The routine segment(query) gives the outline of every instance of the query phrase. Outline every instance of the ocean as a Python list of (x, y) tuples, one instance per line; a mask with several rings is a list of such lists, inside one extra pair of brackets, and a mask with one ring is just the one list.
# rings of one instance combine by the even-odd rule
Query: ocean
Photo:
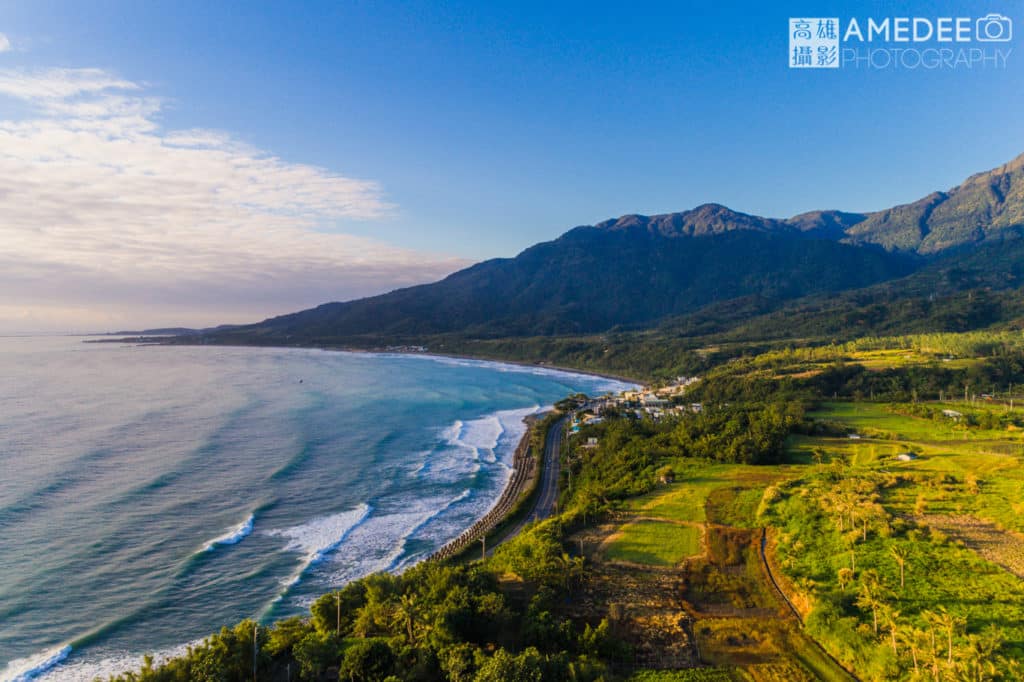
[(498, 497), (508, 477), (513, 451), (524, 430), (522, 419), (572, 392), (602, 393), (628, 386), (610, 379), (538, 368), (416, 355), (365, 354), (298, 349), (138, 346), (50, 336), (0, 338), (0, 680), (88, 680), (138, 666), (145, 652), (168, 657), (220, 628), (250, 616), (266, 622), (305, 612), (316, 596), (374, 571), (399, 571), (429, 555), (484, 514)]

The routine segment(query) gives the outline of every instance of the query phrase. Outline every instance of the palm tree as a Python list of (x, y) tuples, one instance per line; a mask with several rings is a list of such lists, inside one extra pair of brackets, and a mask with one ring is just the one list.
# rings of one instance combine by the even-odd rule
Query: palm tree
[(892, 545), (890, 548), (890, 552), (898, 564), (900, 571), (900, 588), (904, 588), (904, 580), (905, 566), (908, 555), (906, 548), (898, 545)]
[(936, 636), (936, 632), (942, 627), (940, 615), (932, 611), (925, 610), (921, 614), (922, 618), (928, 623), (929, 627), (928, 633), (929, 635), (929, 651), (933, 676), (938, 680), (938, 663), (939, 657)]
[(900, 612), (887, 605), (883, 604), (880, 609), (882, 616), (883, 622), (890, 635), (891, 644), (894, 655), (898, 656), (897, 639), (900, 628), (898, 621), (900, 616)]
[(870, 610), (873, 618), (873, 629), (876, 636), (879, 628), (878, 617), (878, 612), (883, 603), (873, 592), (867, 584), (862, 584), (860, 592), (855, 603), (858, 608), (865, 611)]
[(884, 600), (889, 592), (882, 583), (878, 574), (873, 568), (862, 571), (860, 579), (860, 591), (855, 605), (863, 610), (870, 610), (872, 613), (874, 633), (878, 635), (879, 625), (879, 609), (885, 605)]
[(558, 565), (561, 570), (564, 587), (568, 592), (583, 574), (584, 570), (584, 560), (582, 556), (576, 557), (572, 557), (567, 553), (562, 553), (558, 560)]
[(957, 663), (956, 667), (962, 678), (971, 682), (985, 682), (992, 679), (995, 672), (994, 664), (990, 661), (984, 661), (977, 645), (978, 636), (972, 635), (968, 637), (969, 642), (968, 646), (958, 649), (956, 653)]
[(416, 624), (419, 614), (419, 606), (415, 595), (411, 593), (402, 594), (399, 603), (395, 612), (395, 619), (404, 627), (408, 642), (412, 645), (416, 644), (415, 632)]
[(885, 590), (880, 577), (877, 571), (873, 569), (868, 569), (861, 572), (860, 582), (867, 587), (873, 592), (880, 596)]
[(853, 570), (844, 566), (837, 571), (837, 579), (842, 592), (845, 594), (845, 590), (853, 580), (854, 576)]
[[(998, 670), (995, 660), (995, 653), (1005, 641), (1005, 633), (997, 626), (991, 625), (979, 635), (968, 635), (968, 646), (957, 651), (958, 666), (963, 674), (974, 682), (987, 682), (996, 678)], [(1007, 679), (1020, 679), (1012, 676)]]
[(919, 662), (919, 653), (925, 633), (909, 624), (899, 629), (897, 636), (903, 643), (905, 647), (910, 653), (913, 663), (915, 676), (919, 675), (920, 671)]
[(1000, 666), (1006, 675), (1004, 679), (1024, 679), (1024, 664), (1016, 657), (1010, 657), (1000, 656), (998, 659)]
[(947, 662), (951, 665), (953, 661), (953, 635), (958, 629), (966, 624), (966, 620), (962, 617), (956, 616), (948, 612), (945, 607), (940, 607), (937, 622), (939, 626), (946, 634), (948, 647)]

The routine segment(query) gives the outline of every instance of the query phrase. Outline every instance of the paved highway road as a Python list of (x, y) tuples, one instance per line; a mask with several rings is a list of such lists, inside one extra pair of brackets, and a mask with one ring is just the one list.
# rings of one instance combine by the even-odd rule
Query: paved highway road
[[(560, 448), (567, 417), (563, 417), (552, 425), (547, 434), (542, 466), (542, 477), (539, 483), (540, 487), (532, 508), (502, 539), (498, 544), (505, 542), (519, 534), (528, 523), (547, 518), (554, 513), (558, 496), (558, 484), (560, 468)], [(488, 548), (487, 555), (493, 553), (493, 548)]]

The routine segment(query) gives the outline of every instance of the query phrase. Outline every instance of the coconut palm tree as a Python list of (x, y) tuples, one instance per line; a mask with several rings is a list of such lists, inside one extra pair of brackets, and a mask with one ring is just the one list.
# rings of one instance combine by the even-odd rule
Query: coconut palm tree
[(903, 589), (904, 585), (905, 566), (908, 555), (907, 549), (899, 545), (892, 545), (890, 548), (890, 553), (896, 561), (899, 567), (900, 573), (900, 588)]
[(563, 585), (568, 592), (578, 581), (582, 576), (584, 572), (584, 559), (582, 556), (572, 557), (567, 553), (562, 553), (558, 560), (558, 565), (562, 575)]
[(953, 660), (953, 637), (956, 631), (966, 625), (966, 619), (952, 614), (944, 607), (940, 607), (938, 615), (937, 623), (942, 631), (946, 633), (948, 646), (947, 661), (951, 666)]
[(837, 579), (842, 592), (845, 594), (845, 590), (854, 579), (854, 573), (852, 569), (844, 567), (837, 570)]
[(898, 648), (897, 644), (898, 636), (898, 631), (900, 630), (899, 619), (901, 614), (890, 606), (883, 603), (879, 609), (883, 623), (890, 636), (890, 640), (894, 655), (898, 656)]
[(883, 606), (883, 602), (878, 598), (867, 584), (862, 584), (861, 589), (855, 604), (860, 609), (864, 611), (871, 611), (873, 622), (873, 629), (876, 636), (878, 634), (879, 626), (879, 609)]
[(419, 604), (415, 595), (411, 593), (401, 595), (400, 600), (394, 613), (394, 618), (399, 624), (403, 626), (408, 642), (412, 645), (416, 645), (416, 627), (420, 612)]
[(907, 624), (900, 628), (897, 634), (897, 638), (902, 642), (905, 648), (910, 654), (914, 668), (915, 677), (920, 674), (919, 654), (927, 643), (926, 641), (927, 634), (910, 624)]

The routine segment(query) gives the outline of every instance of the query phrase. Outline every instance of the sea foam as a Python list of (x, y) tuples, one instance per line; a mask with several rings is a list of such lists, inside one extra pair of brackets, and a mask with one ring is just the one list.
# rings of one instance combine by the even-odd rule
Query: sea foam
[(284, 583), (285, 590), (299, 583), (307, 570), (320, 562), (332, 551), (342, 544), (353, 530), (366, 519), (372, 510), (370, 504), (364, 503), (352, 510), (317, 518), (306, 523), (289, 528), (268, 531), (268, 535), (288, 538), (289, 542), (284, 546), (283, 550), (302, 553), (304, 557), (298, 569)]
[[(36, 677), (15, 679), (30, 679), (36, 682), (80, 682), (84, 680), (107, 679), (112, 676), (138, 670), (143, 664), (143, 654), (123, 652), (98, 659), (66, 662), (62, 659)], [(197, 640), (190, 643), (179, 645), (158, 651), (152, 654), (154, 665), (159, 665), (171, 659), (185, 655), (190, 647), (198, 645), (203, 640)]]
[(255, 513), (251, 513), (247, 519), (225, 534), (211, 540), (205, 545), (203, 551), (211, 551), (218, 546), (236, 544), (252, 533), (254, 527), (255, 517)]
[(10, 661), (7, 666), (0, 674), (0, 680), (7, 682), (25, 682), (38, 679), (48, 671), (57, 666), (70, 655), (73, 648), (69, 645), (62, 645), (29, 657)]

